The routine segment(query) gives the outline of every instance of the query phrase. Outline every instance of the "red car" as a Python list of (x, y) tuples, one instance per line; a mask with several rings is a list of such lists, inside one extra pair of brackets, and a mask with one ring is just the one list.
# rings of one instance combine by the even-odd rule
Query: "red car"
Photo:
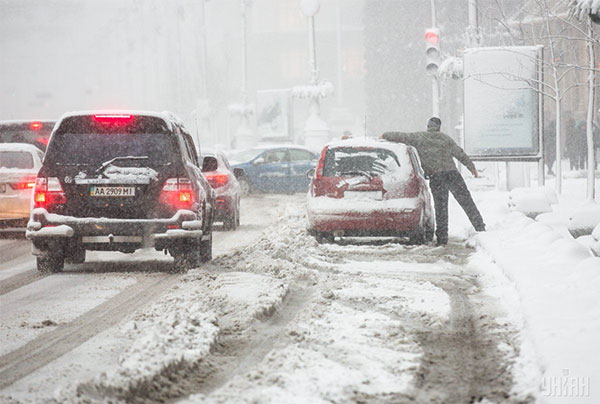
[(410, 146), (382, 141), (349, 139), (331, 143), (325, 146), (321, 154), (315, 172), (309, 171), (308, 175), (312, 175), (307, 207), (309, 227), (309, 232), (316, 237), (319, 242), (332, 241), (336, 236), (401, 237), (409, 237), (411, 243), (420, 244), (433, 239), (435, 224), (430, 192), (416, 150)]
[(223, 153), (211, 150), (203, 149), (202, 152), (203, 159), (202, 170), (205, 177), (213, 189), (215, 194), (215, 221), (222, 222), (224, 230), (234, 230), (240, 225), (240, 205), (241, 191), (240, 186), (235, 176), (231, 170), (230, 164)]

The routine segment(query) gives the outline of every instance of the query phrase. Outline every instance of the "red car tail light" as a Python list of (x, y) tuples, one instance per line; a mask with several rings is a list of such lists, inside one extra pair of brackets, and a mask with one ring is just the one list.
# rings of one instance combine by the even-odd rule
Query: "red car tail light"
[(41, 122), (31, 122), (30, 125), (30, 129), (34, 131), (38, 131), (38, 130), (42, 129), (43, 125)]
[(317, 166), (315, 172), (315, 179), (321, 179), (323, 176), (324, 167), (327, 150), (326, 147), (322, 152), (319, 158)]
[(195, 194), (192, 186), (192, 182), (187, 178), (171, 178), (166, 180), (160, 195), (159, 198), (159, 203), (173, 207), (177, 209), (190, 209), (196, 202)]
[(26, 182), (15, 183), (11, 183), (10, 185), (13, 190), (20, 190), (33, 189), (35, 186), (36, 182), (34, 181), (24, 181)]
[(65, 194), (58, 178), (50, 177), (51, 178), (43, 177), (37, 177), (34, 187), (33, 208), (45, 208), (47, 209), (55, 205), (58, 205), (66, 203), (66, 194)]
[(229, 175), (227, 174), (223, 174), (214, 173), (210, 174), (206, 174), (205, 176), (212, 188), (217, 188), (225, 186), (229, 181)]

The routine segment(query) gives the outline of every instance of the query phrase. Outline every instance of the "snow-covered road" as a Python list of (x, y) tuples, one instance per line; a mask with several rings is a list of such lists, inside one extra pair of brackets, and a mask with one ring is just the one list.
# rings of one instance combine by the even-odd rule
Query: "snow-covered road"
[[(523, 350), (524, 344), (518, 298), (512, 286), (489, 259), (455, 239), (448, 247), (410, 246), (397, 241), (382, 242), (347, 240), (337, 244), (318, 245), (305, 231), (304, 196), (256, 196), (243, 201), (242, 225), (238, 231), (215, 233), (215, 261), (182, 275), (167, 275), (170, 258), (149, 250), (132, 255), (92, 253), (84, 265), (67, 267), (64, 273), (43, 277), (23, 277), (31, 271), (35, 262), (25, 253), (4, 263), (0, 270), (1, 304), (0, 401), (31, 402), (54, 400), (60, 402), (178, 400), (185, 402), (444, 402), (470, 402), (485, 398), (493, 402), (532, 402), (532, 384), (522, 375), (533, 359)], [(4, 242), (3, 251), (23, 249), (22, 242)]]

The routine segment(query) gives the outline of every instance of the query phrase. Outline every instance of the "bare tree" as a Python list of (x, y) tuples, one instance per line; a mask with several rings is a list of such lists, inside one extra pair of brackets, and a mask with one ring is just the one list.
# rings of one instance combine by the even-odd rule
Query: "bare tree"
[(513, 77), (514, 80), (523, 80), (530, 88), (540, 92), (545, 96), (553, 100), (555, 108), (556, 156), (556, 180), (555, 185), (557, 193), (562, 193), (562, 179), (563, 175), (562, 164), (562, 102), (569, 91), (581, 85), (572, 74), (582, 67), (576, 63), (565, 63), (565, 55), (561, 49), (569, 47), (564, 46), (568, 40), (574, 39), (567, 34), (567, 30), (574, 24), (568, 21), (568, 9), (565, 4), (559, 1), (539, 0), (532, 0), (520, 9), (520, 13), (500, 23), (501, 27), (508, 32), (513, 40), (526, 44), (543, 45), (548, 56), (542, 63), (546, 77), (542, 81)]
[(587, 171), (587, 198), (590, 202), (595, 200), (595, 155), (594, 132), (593, 121), (595, 108), (594, 104), (596, 87), (596, 75), (599, 71), (596, 67), (596, 55), (595, 50), (600, 44), (596, 33), (592, 24), (591, 13), (599, 12), (600, 6), (600, 1), (584, 0), (570, 0), (570, 14), (577, 19), (581, 23), (574, 25), (576, 32), (580, 33), (586, 43), (588, 53), (587, 76), (588, 97), (587, 102), (586, 130), (588, 170)]

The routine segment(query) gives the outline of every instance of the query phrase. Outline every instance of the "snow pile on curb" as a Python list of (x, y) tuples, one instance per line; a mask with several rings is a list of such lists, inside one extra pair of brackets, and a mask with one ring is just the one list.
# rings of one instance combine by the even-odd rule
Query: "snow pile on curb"
[(600, 359), (590, 355), (589, 351), (600, 339), (600, 309), (597, 304), (600, 287), (600, 258), (592, 257), (588, 249), (573, 239), (543, 223), (539, 223), (516, 212), (507, 216), (489, 231), (477, 236), (477, 240), (484, 249), (493, 256), (509, 278), (515, 283), (520, 296), (528, 327), (542, 363), (544, 377), (540, 382), (543, 394), (549, 393), (552, 387), (547, 384), (564, 376), (565, 368), (574, 380), (578, 377), (589, 378), (591, 385), (599, 383)]
[(305, 213), (304, 207), (299, 203), (287, 205), (282, 211), (280, 220), (266, 231), (254, 245), (239, 250), (233, 253), (222, 256), (212, 261), (208, 270), (219, 268), (270, 275), (280, 279), (311, 279), (314, 275), (311, 269), (314, 265), (313, 256), (319, 255), (316, 241), (311, 237), (307, 237)]
[(600, 205), (595, 203), (586, 203), (577, 209), (570, 215), (568, 227), (569, 232), (576, 238), (580, 236), (591, 235), (594, 229), (600, 222)]
[(508, 196), (508, 204), (511, 210), (523, 213), (529, 217), (534, 218), (540, 214), (550, 212), (552, 211), (551, 204), (556, 204), (558, 201), (556, 194), (553, 190), (543, 187), (538, 188), (516, 188), (511, 191)]

